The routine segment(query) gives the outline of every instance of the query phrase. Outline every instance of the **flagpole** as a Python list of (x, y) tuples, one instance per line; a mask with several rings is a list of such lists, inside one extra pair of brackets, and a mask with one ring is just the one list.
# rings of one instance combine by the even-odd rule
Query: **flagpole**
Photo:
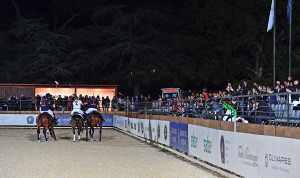
[(290, 22), (290, 26), (289, 37), (289, 76), (291, 76), (291, 41), (292, 35), (291, 37), (292, 29), (292, 0), (291, 0), (289, 5), (290, 7), (290, 20), (289, 18)]
[(275, 90), (276, 79), (276, 76), (275, 71), (276, 73), (275, 65), (276, 59), (275, 61), (276, 57), (276, 0), (274, 0), (274, 22), (273, 26), (274, 24), (273, 29), (273, 86)]

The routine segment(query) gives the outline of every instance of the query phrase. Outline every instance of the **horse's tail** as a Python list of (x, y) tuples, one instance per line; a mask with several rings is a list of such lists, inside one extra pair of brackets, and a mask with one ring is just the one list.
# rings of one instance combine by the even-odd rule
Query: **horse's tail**
[(41, 114), (39, 114), (36, 119), (36, 123), (40, 122)]
[(42, 125), (47, 132), (49, 131), (49, 127), (51, 124), (51, 117), (48, 117), (51, 115), (47, 114), (43, 114), (45, 113), (41, 114), (40, 121), (42, 124)]

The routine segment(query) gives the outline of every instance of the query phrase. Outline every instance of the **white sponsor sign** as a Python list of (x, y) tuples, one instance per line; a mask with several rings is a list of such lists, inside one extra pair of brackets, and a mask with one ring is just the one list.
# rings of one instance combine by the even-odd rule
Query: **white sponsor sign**
[(165, 121), (157, 120), (156, 125), (156, 139), (157, 139), (156, 141), (160, 143), (165, 145), (170, 146), (170, 136), (169, 132), (170, 128), (170, 123), (169, 121)]
[(15, 126), (13, 125), (20, 126), (36, 126), (36, 121), (35, 121), (38, 114), (0, 114), (0, 125), (8, 125)]
[[(268, 177), (272, 178), (291, 177), (300, 178), (300, 171), (298, 170), (300, 163), (300, 152), (299, 154), (300, 143), (300, 139), (294, 139), (270, 136), (239, 133), (219, 130), (193, 125), (189, 125), (188, 131), (189, 143), (189, 154), (197, 157), (212, 164), (246, 177), (251, 177), (255, 178), (260, 177)], [(156, 141), (166, 145), (170, 145), (170, 122), (168, 121), (153, 120), (143, 119), (130, 118), (128, 123), (128, 118), (121, 116), (115, 117), (114, 125), (123, 130), (128, 131), (135, 135)], [(168, 133), (166, 134), (166, 129)]]
[(114, 126), (125, 131), (127, 131), (127, 124), (128, 126), (127, 119), (129, 118), (122, 116), (114, 116)]
[(237, 133), (213, 129), (193, 125), (189, 125), (189, 154), (197, 157), (205, 161), (246, 177), (269, 177), (273, 178), (278, 177), (300, 177), (300, 173), (298, 170), (300, 163), (300, 156), (299, 152), (300, 144), (300, 140), (294, 139), (260, 135)]

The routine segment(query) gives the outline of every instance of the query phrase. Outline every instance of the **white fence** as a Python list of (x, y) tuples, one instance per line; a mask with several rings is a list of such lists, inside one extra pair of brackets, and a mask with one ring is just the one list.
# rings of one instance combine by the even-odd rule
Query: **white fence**
[[(179, 149), (185, 150), (185, 148), (181, 148), (187, 143), (187, 149), (189, 154), (217, 166), (245, 177), (251, 177), (255, 178), (262, 177), (280, 178), (285, 177), (291, 177), (300, 178), (300, 169), (300, 140), (296, 139), (259, 135), (249, 134), (219, 130), (188, 124), (188, 140), (184, 141), (184, 133), (178, 125), (178, 128), (169, 127), (175, 124), (169, 121), (153, 120), (143, 119), (129, 118), (121, 116), (114, 116), (114, 126), (123, 130), (144, 138), (150, 139), (169, 146), (176, 140), (178, 145)], [(174, 138), (171, 142), (170, 140), (171, 134)], [(152, 133), (148, 131), (151, 129)]]

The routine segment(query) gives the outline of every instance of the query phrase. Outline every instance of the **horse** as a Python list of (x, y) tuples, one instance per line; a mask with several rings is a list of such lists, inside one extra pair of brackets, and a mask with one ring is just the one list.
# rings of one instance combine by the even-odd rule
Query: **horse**
[(48, 139), (46, 135), (46, 131), (48, 134), (50, 129), (50, 131), (51, 137), (55, 139), (53, 140), (56, 140), (56, 136), (54, 130), (54, 126), (51, 118), (52, 118), (50, 114), (46, 112), (39, 114), (36, 119), (37, 129), (37, 139), (39, 143), (40, 141), (40, 127), (43, 127), (43, 131), (46, 143), (47, 141), (48, 143)]
[(102, 129), (102, 124), (104, 120), (104, 119), (101, 113), (100, 113), (96, 111), (92, 111), (88, 116), (86, 124), (86, 137), (88, 141), (88, 129), (89, 125), (90, 127), (89, 133), (91, 138), (93, 139), (94, 133), (94, 126), (98, 126), (96, 125), (99, 124), (99, 130), (100, 128), (99, 133), (100, 133), (99, 137), (99, 141), (101, 141)]
[(83, 127), (83, 116), (76, 112), (75, 112), (71, 118), (71, 126), (73, 129), (73, 142), (75, 142), (75, 130), (76, 126), (78, 130), (78, 140), (80, 140), (80, 132), (83, 132), (84, 128)]

